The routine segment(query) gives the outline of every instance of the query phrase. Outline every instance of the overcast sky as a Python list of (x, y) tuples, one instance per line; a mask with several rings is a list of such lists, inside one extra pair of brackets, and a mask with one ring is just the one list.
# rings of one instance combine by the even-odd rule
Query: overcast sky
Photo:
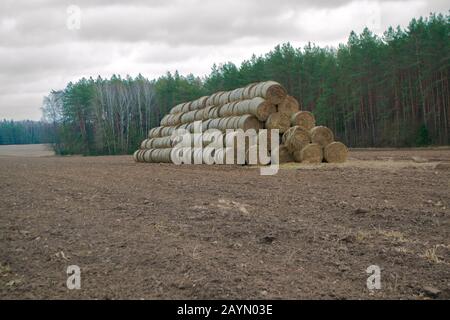
[(181, 74), (191, 73), (201, 76), (208, 74), (213, 63), (232, 61), (237, 64), (255, 54), (264, 54), (278, 44), (290, 41), (295, 47), (302, 46), (310, 41), (322, 46), (335, 46), (346, 40), (351, 30), (359, 32), (366, 26), (380, 34), (390, 25), (406, 26), (412, 17), (426, 16), (431, 12), (447, 12), (450, 8), (448, 0), (378, 1), (317, 0), (310, 1), (288, 0), (131, 0), (127, 1), (75, 0), (36, 0), (32, 1), (0, 0), (0, 118), (27, 119), (37, 120), (41, 118), (41, 107), (43, 96), (53, 89), (63, 89), (67, 83), (83, 77), (96, 76), (108, 77), (113, 74), (130, 75), (134, 76), (140, 73), (149, 78), (155, 78), (169, 71), (179, 70)]

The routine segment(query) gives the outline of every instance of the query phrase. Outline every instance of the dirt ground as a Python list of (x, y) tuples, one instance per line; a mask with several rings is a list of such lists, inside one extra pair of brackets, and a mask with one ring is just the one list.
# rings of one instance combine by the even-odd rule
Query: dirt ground
[(0, 145), (0, 156), (15, 156), (32, 157), (36, 157), (51, 156), (55, 154), (49, 145), (43, 144), (36, 144), (32, 145)]
[[(450, 299), (450, 169), (439, 162), (450, 162), (450, 148), (414, 150), (353, 150), (346, 164), (311, 166), (287, 163), (276, 176), (259, 176), (259, 169), (239, 166), (184, 166), (134, 163), (131, 157), (22, 157), (0, 156), (0, 298), (113, 299), (217, 299), (268, 299), (277, 298), (300, 299), (402, 299)], [(371, 264), (381, 267), (381, 290), (368, 291), (366, 282), (369, 275), (366, 270)], [(69, 290), (66, 286), (68, 265), (78, 265), (81, 270), (81, 290)]]

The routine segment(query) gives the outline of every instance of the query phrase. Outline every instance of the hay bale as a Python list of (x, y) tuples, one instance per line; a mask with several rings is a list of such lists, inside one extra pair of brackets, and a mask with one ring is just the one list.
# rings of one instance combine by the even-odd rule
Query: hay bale
[(136, 157), (137, 158), (137, 162), (144, 162), (143, 155), (145, 151), (146, 150), (139, 150)]
[(267, 159), (262, 159), (259, 154), (259, 149), (258, 145), (253, 145), (255, 146), (250, 146), (246, 149), (245, 154), (245, 164), (250, 165), (255, 165), (259, 166), (264, 165), (268, 165), (270, 162), (270, 154), (271, 153), (267, 152), (266, 157), (269, 159), (267, 163)]
[(214, 107), (210, 109), (209, 114), (209, 119), (219, 118), (219, 112), (221, 107), (219, 106), (214, 106)]
[(294, 126), (299, 126), (305, 128), (306, 130), (310, 130), (316, 126), (315, 122), (315, 118), (313, 114), (311, 112), (307, 111), (300, 111), (296, 113), (294, 113), (291, 117), (291, 125)]
[(220, 97), (227, 92), (220, 91), (216, 93), (213, 96), (213, 105), (215, 106), (219, 106), (220, 104)]
[(149, 163), (153, 162), (152, 159), (152, 155), (155, 151), (157, 149), (149, 149), (144, 152), (142, 157), (144, 162), (148, 162)]
[(252, 89), (259, 83), (253, 83), (248, 85), (244, 88), (243, 93), (242, 95), (243, 99), (251, 99), (256, 96), (252, 96)]
[(194, 110), (203, 109), (206, 105), (206, 101), (208, 98), (208, 96), (205, 96), (193, 101), (191, 105), (191, 109)]
[(264, 98), (273, 104), (278, 105), (283, 102), (287, 95), (286, 91), (283, 86), (277, 82), (273, 81), (268, 81), (266, 82), (262, 82), (258, 84), (254, 87), (254, 92), (255, 96), (254, 97), (258, 96)]
[(270, 114), (265, 123), (265, 128), (268, 129), (277, 129), (282, 133), (286, 132), (290, 127), (290, 120), (289, 116), (286, 115), (279, 112), (274, 113)]
[(287, 95), (285, 99), (278, 105), (278, 112), (283, 113), (291, 117), (292, 115), (300, 110), (300, 107), (298, 102), (294, 97)]
[(150, 139), (146, 139), (142, 141), (140, 147), (140, 149), (146, 149), (146, 147), (147, 141)]
[(202, 115), (202, 120), (206, 120), (209, 119), (209, 113), (212, 108), (214, 108), (214, 106), (208, 106), (203, 109), (199, 110), (199, 111)]
[(313, 143), (307, 145), (300, 150), (294, 151), (293, 156), (296, 162), (309, 163), (321, 163), (323, 160), (323, 148), (318, 144)]
[(329, 144), (324, 148), (324, 160), (329, 163), (342, 163), (346, 161), (348, 156), (348, 149), (343, 143), (339, 142), (333, 142)]
[(159, 163), (172, 163), (171, 156), (172, 148), (162, 148), (160, 149), (153, 149), (153, 150), (148, 156), (148, 162)]
[(252, 115), (245, 115), (238, 117), (238, 120), (232, 124), (226, 129), (242, 129), (244, 132), (250, 129), (253, 129), (257, 131), (260, 129), (260, 123), (256, 117)]
[(279, 163), (281, 164), (284, 163), (293, 162), (294, 160), (292, 155), (286, 147), (285, 145), (281, 144), (278, 148), (272, 151), (272, 153), (274, 152), (278, 152), (279, 159)]
[(180, 119), (180, 124), (184, 124), (194, 122), (195, 120), (195, 116), (197, 112), (200, 112), (196, 110), (193, 111), (190, 111), (183, 113)]
[(181, 124), (181, 120), (184, 114), (185, 113), (179, 112), (181, 113), (174, 114), (170, 114), (170, 113), (164, 116), (160, 122), (161, 126), (174, 126), (180, 124)]
[(248, 113), (255, 115), (260, 121), (266, 121), (270, 115), (276, 112), (276, 106), (273, 104), (262, 98), (258, 97), (257, 97), (250, 100), (249, 100), (247, 112)]
[(170, 136), (178, 127), (179, 126), (175, 126), (171, 127), (163, 127), (161, 130), (160, 135), (161, 137)]
[(225, 104), (230, 102), (231, 91), (227, 92), (224, 92), (221, 96), (220, 94), (219, 101), (219, 105), (221, 106)]
[(328, 145), (334, 141), (334, 135), (332, 131), (328, 128), (324, 126), (316, 126), (310, 130), (312, 143), (316, 143), (324, 147)]
[(182, 104), (179, 104), (173, 107), (170, 111), (171, 115), (172, 114), (180, 113), (182, 110), (184, 103), (180, 103)]
[(212, 120), (213, 119), (209, 119), (202, 121), (202, 131), (204, 132), (208, 130), (209, 128), (208, 129), (209, 124)]
[(237, 158), (236, 154), (232, 148), (216, 148), (214, 155), (214, 160), (216, 164), (225, 164), (229, 161), (233, 164), (237, 164)]
[(161, 132), (164, 127), (156, 127), (149, 130), (148, 138), (161, 137)]
[(301, 127), (297, 126), (290, 128), (283, 136), (282, 140), (285, 145), (290, 152), (300, 151), (301, 150), (308, 145), (311, 141), (311, 137), (309, 131)]
[(219, 118), (217, 119), (211, 119), (211, 120), (208, 125), (208, 129), (219, 129), (219, 123), (221, 119)]
[(184, 103), (181, 109), (181, 112), (185, 113), (191, 111), (191, 106), (192, 102), (186, 102), (188, 103)]
[(147, 143), (146, 146), (148, 147), (145, 149), (156, 148), (156, 149), (163, 148), (171, 148), (173, 143), (171, 136), (165, 136), (167, 137), (162, 137), (150, 139)]
[(133, 158), (135, 162), (138, 162), (138, 153), (142, 150), (136, 150), (133, 155)]

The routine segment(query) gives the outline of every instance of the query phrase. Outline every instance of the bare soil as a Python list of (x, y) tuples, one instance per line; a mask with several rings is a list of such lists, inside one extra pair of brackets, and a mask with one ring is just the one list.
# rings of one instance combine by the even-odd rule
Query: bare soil
[(30, 145), (0, 145), (0, 156), (12, 156), (35, 157), (41, 157), (52, 156), (56, 154), (54, 152), (49, 145), (43, 144), (34, 144)]
[[(435, 165), (440, 162), (450, 162), (450, 149), (444, 148), (415, 150), (354, 150), (346, 164), (310, 166), (287, 163), (276, 176), (260, 176), (258, 168), (235, 166), (184, 166), (134, 163), (131, 157), (22, 157), (0, 156), (0, 298), (79, 299), (182, 299), (218, 298), (263, 299), (281, 298), (294, 299), (381, 299), (409, 299), (450, 298), (450, 169)], [(377, 264), (381, 269), (381, 290), (370, 291), (366, 288), (367, 268)], [(78, 265), (81, 269), (81, 290), (69, 290), (66, 286), (68, 265)]]

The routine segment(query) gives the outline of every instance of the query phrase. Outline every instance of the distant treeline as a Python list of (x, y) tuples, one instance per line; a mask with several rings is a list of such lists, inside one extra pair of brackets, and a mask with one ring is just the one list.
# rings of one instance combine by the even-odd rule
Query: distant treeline
[(4, 120), (0, 122), (0, 145), (25, 144), (34, 144), (53, 143), (53, 134), (51, 126), (47, 122), (33, 121), (20, 121)]
[(114, 75), (111, 79), (82, 79), (75, 83), (70, 83), (63, 91), (55, 91), (45, 98), (43, 110), (46, 119), (52, 125), (56, 150), (60, 153), (105, 154), (121, 154), (130, 153), (136, 149), (151, 127), (157, 126), (162, 116), (176, 104), (221, 90), (228, 90), (258, 81), (275, 80), (284, 85), (289, 92), (299, 100), (303, 109), (312, 111), (320, 124), (326, 125), (336, 132), (337, 138), (352, 147), (441, 145), (449, 144), (450, 108), (449, 76), (450, 62), (450, 15), (433, 15), (428, 18), (413, 19), (406, 29), (390, 28), (380, 38), (366, 28), (359, 36), (352, 31), (347, 43), (335, 48), (322, 48), (309, 44), (303, 48), (293, 48), (289, 43), (276, 47), (264, 56), (254, 56), (237, 67), (232, 62), (213, 67), (211, 74), (203, 79), (190, 75), (168, 74), (156, 80), (149, 80), (141, 76), (123, 79)]

